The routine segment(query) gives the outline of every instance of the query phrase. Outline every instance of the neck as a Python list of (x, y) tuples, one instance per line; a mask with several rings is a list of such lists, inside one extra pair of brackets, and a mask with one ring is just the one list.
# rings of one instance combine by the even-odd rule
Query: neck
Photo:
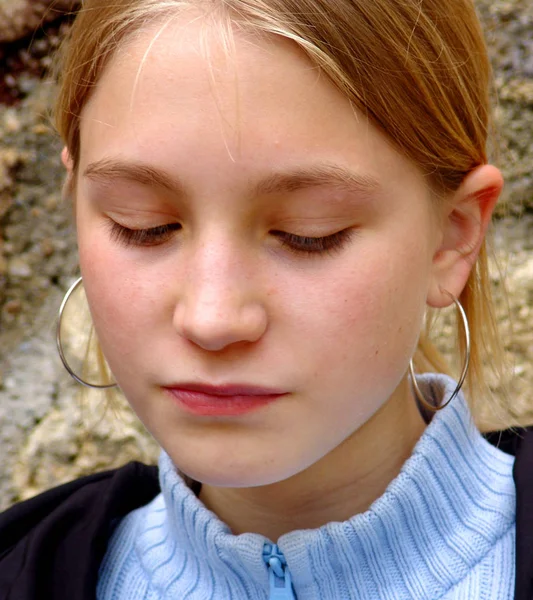
[(299, 529), (314, 529), (332, 521), (342, 521), (367, 510), (376, 499), (383, 494), (388, 485), (398, 474), (402, 466), (425, 429), (425, 424), (413, 399), (408, 381), (404, 379), (387, 402), (359, 429), (332, 451), (307, 469), (285, 480), (270, 485), (250, 488), (225, 488), (203, 485), (199, 497), (204, 504), (229, 526), (234, 534), (252, 532), (261, 534), (274, 541), (287, 532)]

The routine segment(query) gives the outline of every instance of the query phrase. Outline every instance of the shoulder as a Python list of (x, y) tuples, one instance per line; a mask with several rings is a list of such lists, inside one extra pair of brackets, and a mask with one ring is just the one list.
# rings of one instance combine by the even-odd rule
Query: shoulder
[(533, 427), (529, 427), (490, 433), (485, 436), (488, 440), (503, 451), (516, 457), (513, 472), (516, 490), (516, 600), (530, 600), (533, 596)]
[(514, 428), (501, 431), (493, 431), (485, 433), (484, 436), (489, 442), (506, 453), (516, 456), (530, 455), (533, 451), (533, 426), (531, 427), (526, 427)]
[(34, 599), (93, 598), (98, 569), (105, 552), (112, 528), (120, 519), (133, 510), (151, 501), (160, 492), (157, 468), (133, 461), (121, 468), (88, 476), (60, 486), (29, 500), (16, 505), (0, 515), (0, 598)]
[(533, 426), (525, 428), (516, 428), (500, 431), (485, 433), (484, 436), (489, 442), (502, 451), (515, 457), (513, 473), (514, 478), (517, 489), (517, 497), (528, 497), (533, 503)]

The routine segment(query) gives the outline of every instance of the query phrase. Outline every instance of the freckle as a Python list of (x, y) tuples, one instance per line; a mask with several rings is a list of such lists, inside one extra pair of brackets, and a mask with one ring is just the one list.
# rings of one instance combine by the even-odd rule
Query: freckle
[(378, 348), (375, 352), (376, 357), (379, 353), (379, 349)]

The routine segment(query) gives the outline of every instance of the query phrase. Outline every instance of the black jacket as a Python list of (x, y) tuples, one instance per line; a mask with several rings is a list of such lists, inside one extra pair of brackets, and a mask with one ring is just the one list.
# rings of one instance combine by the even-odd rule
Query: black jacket
[[(0, 515), (0, 600), (94, 600), (99, 566), (103, 559), (111, 532), (122, 517), (153, 499), (160, 492), (157, 468), (133, 462), (121, 468), (89, 476), (58, 487), (17, 505)], [(517, 491), (517, 523), (515, 600), (533, 600), (533, 430), (489, 434), (487, 438), (506, 452), (516, 456), (514, 475)]]

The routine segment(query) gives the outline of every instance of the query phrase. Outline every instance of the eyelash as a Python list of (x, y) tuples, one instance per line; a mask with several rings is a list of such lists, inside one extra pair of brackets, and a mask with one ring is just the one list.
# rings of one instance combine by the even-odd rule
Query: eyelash
[(323, 254), (333, 254), (342, 249), (352, 236), (355, 230), (351, 229), (345, 229), (330, 235), (321, 237), (298, 236), (294, 234), (280, 231), (272, 231), (271, 233), (280, 240), (283, 247), (296, 254), (302, 255)]
[(181, 224), (177, 223), (172, 223), (146, 229), (132, 229), (124, 227), (113, 221), (110, 221), (111, 239), (128, 247), (135, 246), (147, 247), (160, 245), (169, 239), (172, 233), (181, 229)]
[[(270, 233), (280, 240), (282, 246), (295, 254), (301, 255), (324, 254), (332, 254), (342, 249), (354, 233), (354, 229), (345, 229), (330, 235), (321, 237), (299, 236), (294, 234), (276, 230)], [(173, 232), (181, 230), (181, 223), (172, 223), (146, 229), (129, 229), (111, 220), (111, 239), (128, 247), (133, 246), (147, 247), (160, 245), (167, 241)]]

